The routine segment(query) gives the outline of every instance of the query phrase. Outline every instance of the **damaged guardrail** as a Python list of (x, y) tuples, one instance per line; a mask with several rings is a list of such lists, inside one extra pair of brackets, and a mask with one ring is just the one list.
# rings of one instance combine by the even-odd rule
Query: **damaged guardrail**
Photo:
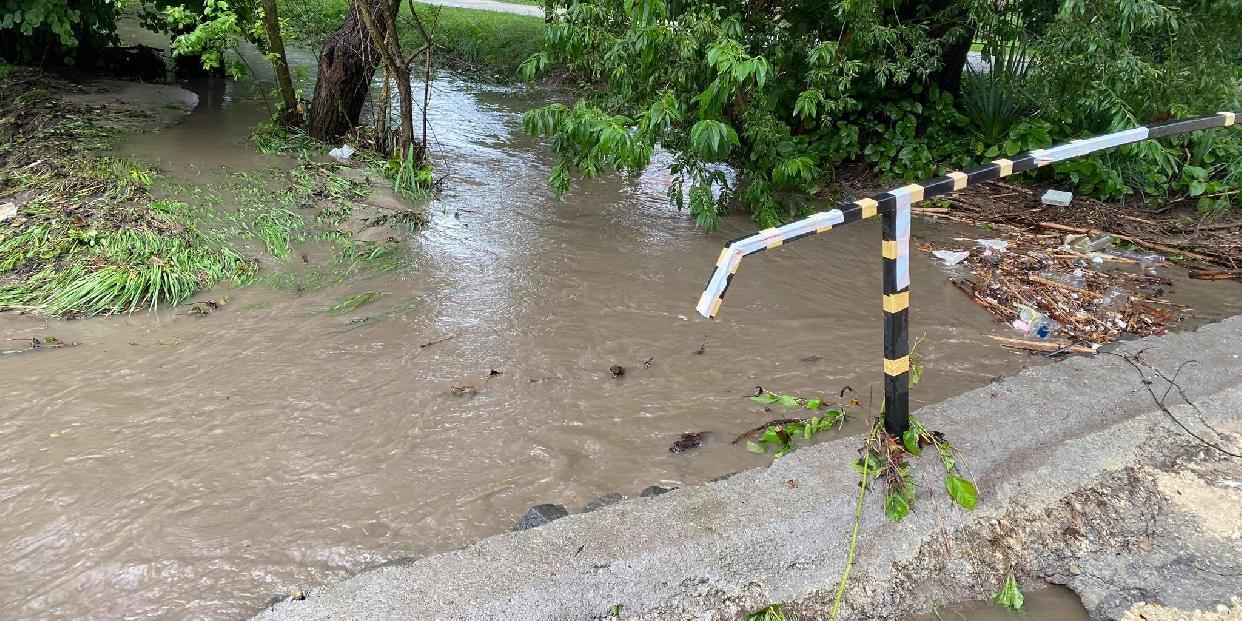
[(908, 336), (910, 227), (912, 204), (978, 184), (1110, 148), (1205, 129), (1234, 126), (1242, 112), (1220, 112), (1216, 114), (1181, 119), (1073, 141), (1045, 149), (1038, 149), (1009, 158), (1001, 158), (965, 171), (955, 171), (920, 184), (910, 184), (871, 197), (844, 203), (835, 208), (777, 227), (767, 229), (727, 242), (695, 310), (705, 317), (713, 318), (718, 314), (725, 294), (744, 257), (860, 220), (877, 216), (882, 216), (883, 311), (884, 315), (883, 365), (885, 377), (883, 412), (886, 432), (898, 439), (909, 427), (909, 375), (911, 367)]

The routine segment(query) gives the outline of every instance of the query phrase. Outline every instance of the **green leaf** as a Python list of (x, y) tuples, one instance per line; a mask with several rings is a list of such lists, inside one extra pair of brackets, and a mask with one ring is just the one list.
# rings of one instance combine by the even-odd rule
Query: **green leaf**
[(767, 392), (764, 392), (758, 395), (750, 396), (751, 400), (764, 404), (770, 404), (777, 401), (777, 397), (771, 393)]
[(889, 493), (885, 500), (885, 515), (888, 520), (895, 522), (899, 522), (907, 516), (909, 512), (909, 505), (905, 498), (900, 494), (894, 493)]
[(1024, 598), (1018, 587), (1015, 577), (1010, 572), (1000, 592), (996, 593), (993, 597), (995, 603), (1011, 611), (1016, 612), (1020, 611), (1024, 604)]
[(758, 454), (766, 454), (766, 446), (756, 443), (752, 441), (746, 441), (746, 447), (747, 451)]
[(869, 451), (861, 458), (852, 464), (852, 468), (857, 472), (864, 473), (864, 464), (867, 473), (877, 473), (881, 468), (881, 464), (879, 459), (874, 453)]
[(805, 407), (810, 410), (818, 410), (822, 403), (822, 399), (819, 397), (813, 397), (807, 400)]
[(1193, 181), (1189, 187), (1189, 196), (1194, 197), (1199, 196), (1205, 192), (1207, 187), (1206, 183), (1199, 181)]
[(917, 432), (912, 429), (908, 429), (902, 435), (903, 444), (907, 451), (913, 455), (919, 455), (921, 451), (919, 444), (919, 436)]
[(1187, 165), (1183, 169), (1183, 173), (1188, 173), (1196, 179), (1202, 180), (1207, 178), (1209, 174), (1208, 170), (1199, 166)]
[(799, 407), (799, 403), (795, 397), (788, 395), (781, 395), (777, 400), (778, 405), (786, 407)]
[(962, 507), (973, 511), (976, 504), (977, 496), (977, 491), (975, 485), (970, 481), (958, 476), (948, 476), (945, 480), (947, 492), (953, 500)]

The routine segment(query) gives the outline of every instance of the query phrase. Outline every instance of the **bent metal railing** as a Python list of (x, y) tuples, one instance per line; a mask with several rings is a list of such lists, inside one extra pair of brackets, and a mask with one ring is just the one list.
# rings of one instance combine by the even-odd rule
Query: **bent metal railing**
[(705, 317), (714, 319), (743, 257), (812, 235), (826, 232), (837, 226), (880, 215), (882, 219), (884, 346), (884, 421), (887, 432), (899, 438), (909, 426), (909, 375), (911, 366), (908, 337), (909, 273), (911, 206), (920, 201), (959, 190), (968, 186), (1000, 178), (1113, 147), (1205, 129), (1233, 126), (1242, 112), (1221, 112), (1216, 114), (1189, 118), (1112, 133), (996, 160), (963, 172), (955, 171), (921, 184), (911, 184), (871, 197), (844, 203), (837, 207), (779, 227), (771, 228), (731, 241), (723, 249), (695, 310)]

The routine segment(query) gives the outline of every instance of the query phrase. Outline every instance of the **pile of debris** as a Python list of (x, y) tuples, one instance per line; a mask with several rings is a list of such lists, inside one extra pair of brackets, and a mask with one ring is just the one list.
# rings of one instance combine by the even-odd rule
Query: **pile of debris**
[(1016, 329), (1018, 338), (995, 337), (1005, 346), (1038, 351), (1066, 351), (1084, 354), (1125, 334), (1144, 336), (1168, 333), (1181, 319), (1181, 307), (1161, 298), (1173, 282), (1155, 273), (1154, 266), (1165, 263), (1163, 256), (1116, 248), (1110, 236), (1090, 237), (1075, 234), (1031, 233), (1016, 228), (1007, 232), (1006, 239), (954, 239), (958, 246), (923, 244), (919, 248), (938, 257), (959, 274), (949, 280), (971, 300)]

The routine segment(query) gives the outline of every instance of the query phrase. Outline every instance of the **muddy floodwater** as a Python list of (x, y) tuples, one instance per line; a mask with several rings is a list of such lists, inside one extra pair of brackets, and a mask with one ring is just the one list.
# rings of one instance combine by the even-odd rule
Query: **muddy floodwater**
[[(8, 619), (239, 618), (295, 586), (311, 587), (385, 561), (449, 550), (509, 529), (529, 505), (552, 501), (575, 509), (607, 492), (635, 495), (649, 484), (688, 485), (770, 461), (729, 442), (738, 434), (779, 416), (744, 398), (758, 385), (780, 392), (833, 395), (847, 384), (864, 404), (878, 405), (881, 320), (880, 227), (868, 221), (746, 260), (717, 321), (701, 320), (692, 309), (724, 241), (754, 228), (746, 217), (726, 218), (718, 232), (706, 235), (666, 202), (667, 173), (657, 166), (638, 178), (585, 182), (559, 202), (545, 183), (551, 162), (547, 150), (521, 133), (519, 115), (548, 96), (540, 91), (484, 86), (446, 75), (434, 84), (432, 123), (446, 191), (431, 203), (432, 223), (409, 239), (413, 267), (298, 294), (264, 285), (208, 291), (197, 300), (229, 298), (229, 304), (203, 318), (188, 313), (188, 307), (69, 322), (0, 314), (0, 338), (17, 343), (48, 334), (79, 346), (0, 357), (0, 615)], [(945, 283), (944, 268), (917, 253), (913, 261), (912, 328), (928, 371), (913, 397), (916, 406), (946, 398), (1044, 360), (1000, 349), (986, 335), (1011, 333)], [(258, 155), (245, 138), (266, 112), (235, 84), (201, 83), (199, 108), (180, 125), (126, 140), (123, 155), (158, 163), (174, 181), (207, 186), (228, 172), (288, 167), (292, 161)], [(378, 300), (343, 317), (323, 312), (338, 300), (363, 291), (383, 292)], [(686, 431), (711, 431), (706, 447), (675, 455), (668, 446)], [(294, 249), (313, 265), (329, 255), (313, 245)], [(916, 222), (915, 234), (977, 235), (946, 230)], [(1233, 311), (1209, 293), (1208, 315)], [(349, 322), (403, 308), (369, 324)]]
[(1059, 587), (1038, 589), (1024, 594), (1024, 604), (1020, 612), (1015, 613), (992, 602), (970, 602), (949, 606), (937, 605), (931, 613), (912, 617), (906, 621), (1013, 621), (1017, 620), (1034, 621), (1088, 621), (1090, 618), (1078, 597), (1069, 588)]

